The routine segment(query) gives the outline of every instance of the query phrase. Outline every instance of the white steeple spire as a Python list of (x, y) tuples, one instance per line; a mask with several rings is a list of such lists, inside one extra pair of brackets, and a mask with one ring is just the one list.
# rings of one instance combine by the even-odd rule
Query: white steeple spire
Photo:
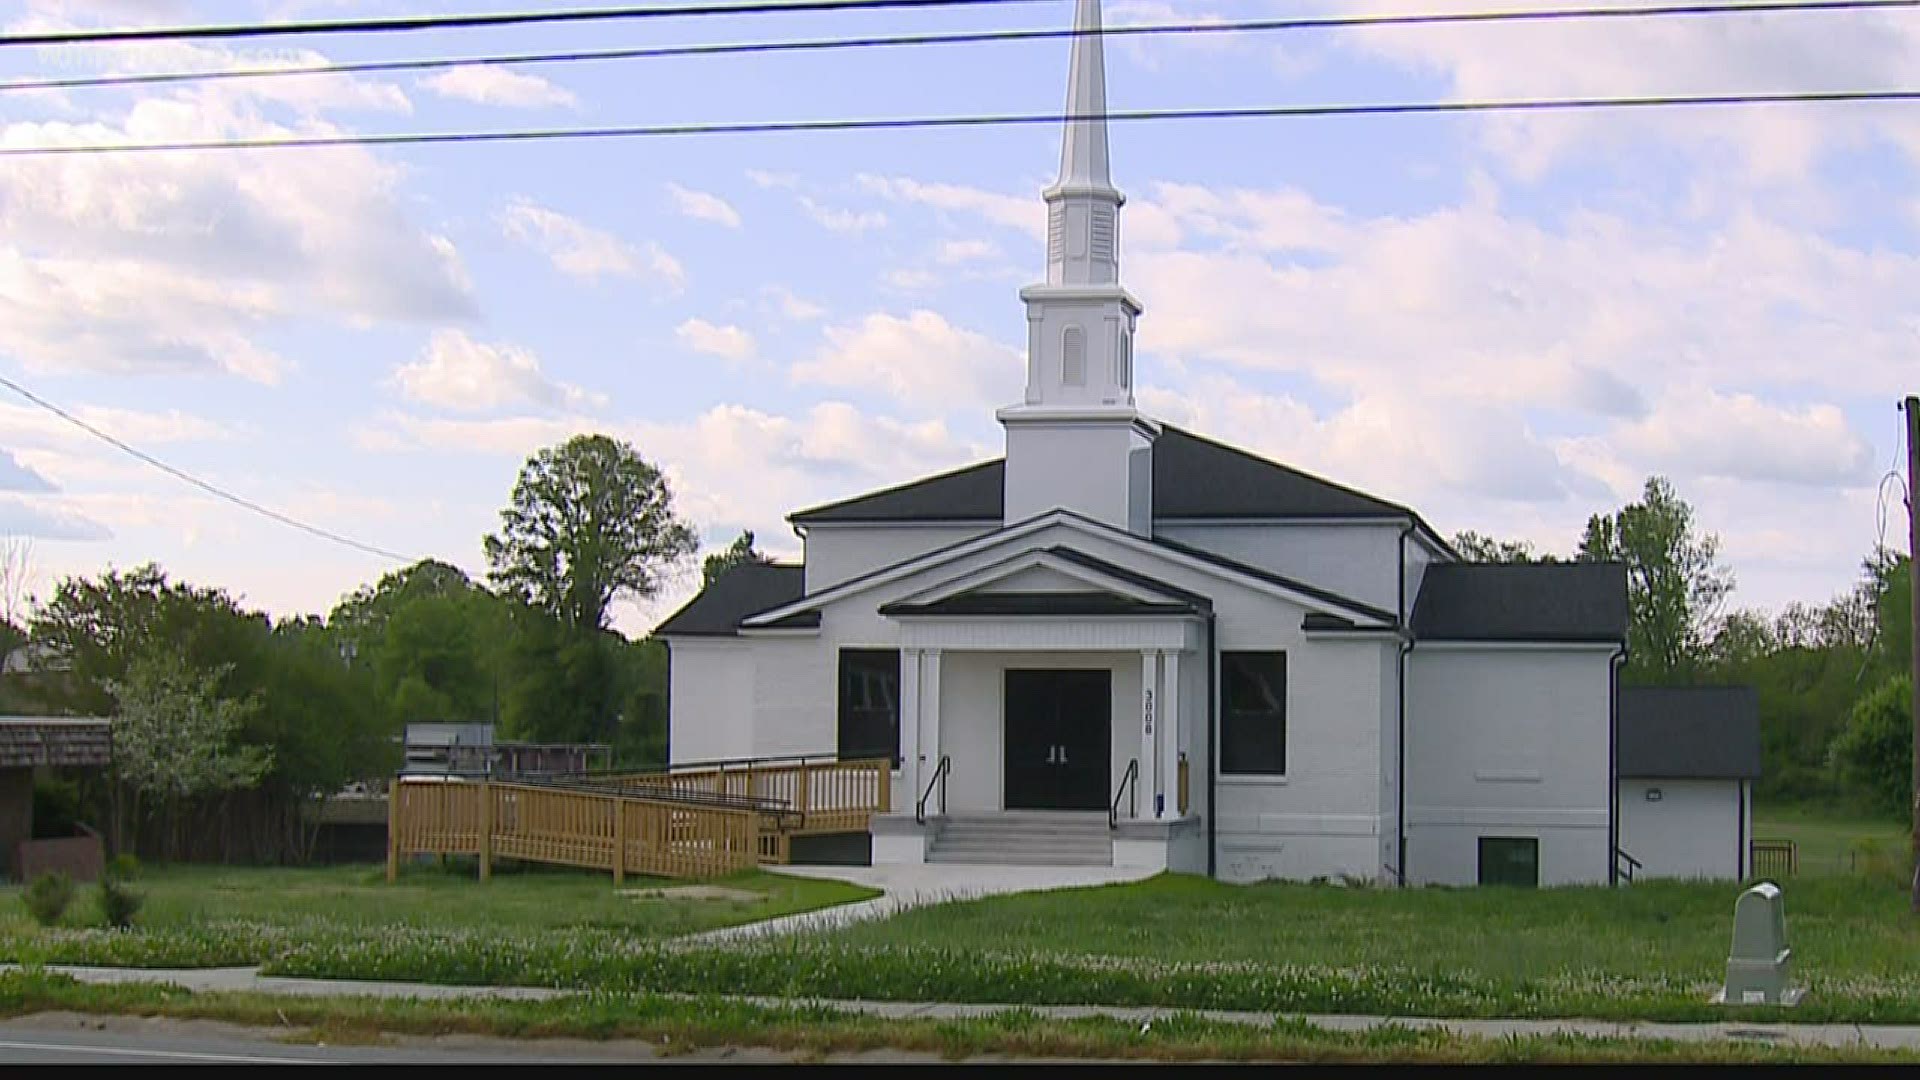
[(1060, 178), (1042, 194), (1048, 209), (1046, 280), (1021, 291), (1029, 315), (1028, 378), (1024, 401), (997, 412), (1007, 434), (1005, 513), (1009, 523), (1055, 508), (1066, 508), (1144, 536), (1151, 533), (1151, 445), (1160, 428), (1134, 409), (1133, 335), (1140, 304), (1119, 285), (1119, 211), (1126, 199), (1112, 184), (1100, 0), (1078, 0), (1067, 98)]
[(1067, 125), (1059, 183), (1061, 187), (1094, 187), (1111, 190), (1109, 145), (1106, 120), (1107, 102), (1101, 7), (1098, 0), (1079, 0), (1076, 16), (1076, 29), (1081, 34), (1073, 39), (1072, 56), (1066, 112), (1068, 116), (1098, 118), (1072, 122)]

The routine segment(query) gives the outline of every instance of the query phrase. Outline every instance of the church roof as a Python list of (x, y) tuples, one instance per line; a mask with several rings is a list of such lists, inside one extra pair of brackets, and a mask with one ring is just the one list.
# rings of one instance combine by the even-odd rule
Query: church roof
[(1426, 570), (1413, 612), (1412, 625), (1416, 640), (1511, 642), (1624, 642), (1628, 624), (1626, 571), (1622, 563), (1576, 562), (1543, 564), (1434, 564)]
[(804, 592), (804, 567), (797, 565), (744, 562), (732, 567), (656, 628), (655, 634), (691, 636), (735, 636), (744, 617), (799, 600)]
[[(1418, 519), (1409, 509), (1215, 441), (1169, 426), (1155, 439), (1153, 449), (1154, 518), (1159, 519), (1247, 519), (1351, 518)], [(796, 524), (935, 522), (1001, 522), (1004, 513), (1005, 460), (997, 459), (835, 503), (800, 511), (789, 517)]]
[(1749, 686), (1697, 686), (1693, 687), (1622, 687), (1620, 691), (1617, 743), (1617, 773), (1623, 778), (1758, 779), (1762, 768), (1758, 693)]

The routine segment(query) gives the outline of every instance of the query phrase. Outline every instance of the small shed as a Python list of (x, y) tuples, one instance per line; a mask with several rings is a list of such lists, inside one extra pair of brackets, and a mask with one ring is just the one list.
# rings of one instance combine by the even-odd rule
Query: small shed
[(21, 864), (23, 846), (33, 840), (33, 777), (37, 767), (105, 767), (111, 764), (111, 724), (109, 720), (21, 716), (0, 716), (0, 879), (15, 877)]
[(1639, 863), (1635, 880), (1652, 877), (1744, 880), (1750, 871), (1752, 784), (1762, 775), (1758, 691), (1747, 686), (1699, 686), (1695, 687), (1621, 687), (1617, 735), (1619, 848)]

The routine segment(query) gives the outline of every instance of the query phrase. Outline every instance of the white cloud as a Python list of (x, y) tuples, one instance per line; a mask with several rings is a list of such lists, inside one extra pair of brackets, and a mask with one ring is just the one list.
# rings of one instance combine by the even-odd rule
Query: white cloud
[(885, 272), (881, 280), (889, 287), (904, 292), (928, 292), (939, 284), (941, 279), (930, 271), (920, 268), (894, 268)]
[[(0, 348), (36, 370), (119, 372), (213, 370), (271, 383), (285, 371), (286, 361), (252, 339), (265, 325), (316, 316), (351, 323), (466, 319), (475, 309), (459, 258), (449, 242), (412, 224), (395, 192), (399, 174), (362, 148), (342, 147), (281, 154), (109, 155), (21, 159), (0, 174)], [(18, 122), (0, 127), (0, 145), (25, 146), (128, 141), (140, 142), (337, 133), (339, 129), (311, 116), (295, 128), (265, 120), (246, 96), (205, 92), (137, 101), (117, 120)]]
[(44, 477), (19, 461), (8, 451), (0, 448), (0, 491), (42, 493), (54, 491), (53, 485)]
[(998, 225), (1019, 230), (1038, 240), (1044, 237), (1046, 210), (1038, 196), (1021, 197), (953, 184), (924, 182), (910, 178), (861, 174), (855, 180), (862, 190), (899, 202), (917, 203), (945, 211), (957, 211), (980, 216)]
[(479, 65), (453, 68), (421, 80), (419, 84), (442, 96), (487, 105), (521, 108), (533, 108), (577, 105), (577, 98), (573, 93), (541, 77), (489, 65)]
[(747, 169), (746, 174), (750, 181), (762, 189), (792, 189), (798, 186), (799, 178), (797, 174), (786, 172), (773, 172), (757, 169)]
[(585, 416), (517, 416), (482, 419), (431, 417), (389, 411), (370, 422), (359, 424), (350, 433), (354, 444), (362, 450), (384, 453), (426, 450), (522, 459), (541, 447), (560, 442), (576, 434), (608, 429), (606, 424)]
[(764, 292), (776, 303), (781, 314), (787, 318), (797, 321), (813, 321), (826, 315), (826, 309), (820, 305), (801, 298), (784, 286), (770, 286)]
[(560, 410), (604, 406), (606, 396), (546, 377), (537, 358), (531, 351), (518, 346), (481, 344), (459, 330), (436, 330), (418, 360), (397, 367), (390, 380), (408, 399), (449, 409), (475, 411), (494, 409), (513, 404), (532, 403)]
[(752, 335), (738, 326), (714, 324), (700, 318), (693, 318), (682, 323), (676, 330), (676, 338), (684, 345), (696, 351), (735, 361), (749, 360), (756, 353), (756, 344)]
[(1649, 415), (1614, 432), (1610, 441), (1622, 454), (1646, 470), (1676, 471), (1689, 475), (1737, 480), (1830, 487), (1858, 486), (1872, 481), (1873, 451), (1835, 405), (1811, 403), (1799, 407), (1774, 405), (1744, 393), (1724, 394), (1708, 389), (1695, 392), (1673, 392)]
[(679, 212), (684, 216), (717, 224), (736, 229), (741, 227), (742, 221), (738, 212), (730, 203), (715, 194), (689, 189), (671, 182), (667, 186)]
[[(80, 404), (65, 407), (67, 411), (96, 428), (139, 447), (171, 443), (222, 441), (236, 438), (236, 431), (209, 419), (176, 409), (159, 412)], [(75, 446), (102, 447), (95, 437), (51, 413), (31, 406), (0, 403), (0, 428), (20, 444), (40, 447)]]
[(884, 227), (888, 220), (885, 214), (877, 210), (855, 211), (828, 207), (807, 196), (802, 195), (799, 201), (810, 217), (822, 226), (837, 232), (858, 233)]
[(945, 265), (950, 265), (994, 259), (1001, 256), (1000, 248), (991, 241), (979, 239), (942, 241), (935, 250), (935, 261)]
[(679, 261), (651, 241), (637, 247), (607, 232), (592, 227), (556, 211), (523, 200), (510, 205), (501, 215), (501, 224), (508, 236), (524, 241), (542, 251), (561, 272), (590, 281), (603, 276), (635, 276), (643, 273), (677, 291), (685, 285), (686, 273)]
[(82, 541), (104, 541), (112, 538), (111, 531), (98, 522), (72, 511), (11, 495), (0, 495), (0, 535), (28, 537), (36, 539)]
[(979, 333), (956, 327), (935, 311), (917, 310), (904, 318), (877, 312), (855, 323), (829, 327), (824, 332), (826, 342), (813, 358), (795, 365), (791, 374), (795, 381), (877, 392), (892, 400), (944, 412), (956, 409), (988, 407), (1015, 398), (1023, 384), (1020, 353)]

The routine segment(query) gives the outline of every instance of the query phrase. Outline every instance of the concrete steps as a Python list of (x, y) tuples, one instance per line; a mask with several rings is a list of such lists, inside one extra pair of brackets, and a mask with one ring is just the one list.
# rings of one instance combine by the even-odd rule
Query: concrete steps
[(945, 820), (929, 851), (928, 860), (934, 863), (1000, 865), (1112, 866), (1112, 844), (1105, 813), (1013, 811), (1001, 814), (951, 816)]

